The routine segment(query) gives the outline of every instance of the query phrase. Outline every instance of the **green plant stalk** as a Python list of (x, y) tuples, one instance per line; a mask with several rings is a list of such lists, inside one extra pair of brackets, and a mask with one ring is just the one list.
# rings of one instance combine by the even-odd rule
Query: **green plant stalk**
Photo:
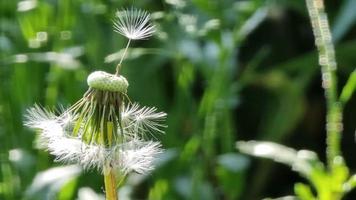
[[(106, 168), (104, 171), (104, 182), (105, 186), (106, 200), (118, 200), (117, 190), (116, 177), (115, 173), (111, 167), (110, 166), (106, 166)], [(113, 138), (113, 122), (107, 122), (107, 134), (103, 134), (108, 138), (104, 138), (103, 136), (103, 140), (102, 142), (108, 144), (106, 145), (111, 146)]]
[(115, 75), (119, 75), (121, 67), (121, 63), (122, 65), (123, 60), (125, 57), (128, 49), (130, 45), (131, 39), (129, 39), (127, 44), (125, 48), (122, 56), (119, 62), (119, 63), (116, 68), (116, 72)]
[(117, 187), (116, 182), (116, 177), (114, 172), (112, 171), (114, 170), (108, 170), (110, 171), (105, 174), (104, 175), (105, 190), (106, 194), (106, 200), (118, 200), (118, 196), (116, 190)]
[(327, 145), (327, 163), (330, 170), (332, 171), (333, 167), (335, 164), (335, 159), (341, 156), (340, 145), (342, 126), (342, 108), (337, 96), (337, 87), (336, 66), (335, 53), (330, 30), (326, 14), (324, 10), (324, 4), (322, 0), (306, 0), (308, 10), (315, 38), (315, 43), (317, 47), (319, 54), (319, 64), (321, 65), (322, 77), (322, 85), (324, 89), (325, 93), (327, 107), (326, 126), (327, 137), (326, 141)]

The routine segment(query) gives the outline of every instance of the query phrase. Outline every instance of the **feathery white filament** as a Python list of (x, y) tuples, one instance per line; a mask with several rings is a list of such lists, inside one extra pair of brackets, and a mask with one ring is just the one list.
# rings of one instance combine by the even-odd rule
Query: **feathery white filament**
[(34, 107), (28, 109), (26, 114), (25, 115), (25, 121), (24, 125), (33, 128), (37, 128), (41, 129), (49, 125), (47, 124), (52, 122), (56, 120), (56, 116), (51, 112), (41, 108), (41, 107), (36, 104)]
[(128, 9), (116, 12), (116, 21), (114, 21), (114, 30), (118, 33), (126, 37), (131, 40), (136, 40), (145, 39), (151, 36), (152, 36), (155, 31), (155, 26), (150, 23), (150, 15), (148, 12), (141, 10), (133, 8), (129, 9), (131, 10)]
[(154, 169), (153, 167), (153, 163), (158, 154), (162, 153), (161, 144), (158, 142), (143, 142), (138, 140), (134, 140), (134, 142), (130, 142), (123, 145), (118, 156), (118, 159), (114, 159), (119, 163), (114, 163), (114, 165), (120, 165), (123, 172), (128, 173), (134, 171), (140, 174), (144, 174)]
[[(85, 169), (96, 169), (104, 173), (106, 165), (116, 170), (118, 170), (125, 174), (134, 171), (141, 174), (147, 173), (153, 169), (153, 162), (158, 154), (162, 152), (161, 146), (160, 142), (144, 141), (138, 136), (132, 135), (132, 132), (123, 137), (126, 139), (121, 144), (116, 144), (109, 148), (107, 148), (99, 144), (88, 144), (82, 141), (81, 137), (75, 137), (69, 136), (68, 130), (68, 126), (73, 125), (73, 120), (78, 119), (69, 112), (64, 112), (64, 114), (57, 116), (53, 113), (35, 105), (34, 107), (27, 110), (25, 125), (31, 128), (40, 129), (39, 141), (39, 147), (45, 149), (50, 153), (56, 157), (55, 161), (66, 163), (76, 163), (81, 165)], [(129, 120), (129, 125), (136, 127), (144, 127), (134, 123), (142, 123), (141, 119), (134, 119), (141, 115), (146, 119), (146, 125), (148, 120), (165, 118), (165, 113), (153, 113), (157, 109), (144, 107), (140, 109), (137, 104), (134, 104), (131, 109), (124, 109), (130, 111), (129, 116), (133, 119)], [(150, 122), (152, 127), (155, 122)], [(137, 130), (144, 130), (142, 128)]]
[(126, 129), (130, 132), (150, 133), (154, 132), (165, 133), (162, 129), (166, 127), (166, 126), (161, 123), (161, 122), (165, 120), (167, 114), (163, 112), (156, 112), (158, 108), (152, 107), (141, 107), (136, 103), (135, 103), (125, 107), (122, 113), (122, 120)]

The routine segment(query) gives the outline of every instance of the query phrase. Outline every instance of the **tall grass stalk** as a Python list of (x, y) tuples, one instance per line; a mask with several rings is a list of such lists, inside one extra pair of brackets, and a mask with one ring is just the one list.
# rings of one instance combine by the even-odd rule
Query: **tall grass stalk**
[(332, 169), (337, 160), (341, 154), (340, 149), (341, 132), (343, 127), (342, 120), (342, 106), (338, 99), (337, 82), (337, 77), (336, 73), (337, 67), (334, 46), (332, 42), (332, 38), (326, 13), (325, 13), (323, 0), (306, 0), (308, 10), (315, 38), (315, 43), (319, 53), (319, 64), (321, 65), (322, 79), (322, 87), (324, 88), (326, 101), (327, 113), (326, 117), (327, 147), (327, 157), (328, 167)]

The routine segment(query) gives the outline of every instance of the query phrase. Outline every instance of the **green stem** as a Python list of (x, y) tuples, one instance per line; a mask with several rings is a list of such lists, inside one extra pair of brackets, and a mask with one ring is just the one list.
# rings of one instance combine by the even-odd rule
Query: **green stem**
[(115, 174), (112, 169), (109, 170), (109, 172), (104, 173), (105, 190), (106, 194), (106, 200), (118, 200), (117, 189), (116, 191), (117, 187), (116, 182), (116, 178)]
[(337, 84), (336, 69), (337, 69), (335, 57), (335, 53), (330, 30), (326, 14), (324, 10), (324, 5), (322, 0), (306, 0), (307, 5), (315, 38), (315, 43), (318, 49), (319, 53), (319, 64), (321, 65), (322, 77), (322, 85), (324, 89), (327, 103), (326, 129), (327, 135), (327, 158), (328, 166), (331, 170), (334, 165), (334, 161), (336, 157), (341, 156), (340, 148), (340, 144), (342, 127), (342, 109), (341, 105), (338, 101), (337, 94)]
[[(106, 196), (106, 200), (118, 200), (117, 189), (116, 176), (114, 171), (110, 166), (106, 166), (106, 168), (104, 171), (104, 179)], [(107, 128), (106, 129), (107, 134), (103, 134), (108, 138), (104, 138), (102, 143), (106, 143), (106, 146), (112, 147), (113, 132), (114, 134), (113, 127), (113, 122), (107, 122), (106, 125)]]
[(131, 41), (131, 39), (129, 39), (127, 44), (125, 48), (122, 56), (119, 63), (116, 68), (116, 73), (114, 74), (119, 75), (120, 69), (121, 69), (121, 65), (123, 61), (123, 60), (125, 57)]

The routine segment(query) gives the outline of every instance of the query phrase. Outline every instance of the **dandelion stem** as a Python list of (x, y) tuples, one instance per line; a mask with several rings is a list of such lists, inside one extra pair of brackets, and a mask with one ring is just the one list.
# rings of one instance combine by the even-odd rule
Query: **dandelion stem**
[[(106, 200), (118, 200), (117, 193), (117, 189), (116, 178), (115, 173), (111, 166), (108, 166), (106, 170), (104, 170), (104, 179), (106, 195)], [(112, 146), (113, 124), (113, 122), (107, 122), (106, 126), (107, 126), (106, 130), (107, 134), (104, 134), (104, 137), (106, 136), (108, 138), (104, 138), (104, 140), (102, 141), (107, 144), (104, 145), (110, 146), (108, 147)]]
[(114, 172), (111, 168), (109, 171), (110, 172), (104, 173), (105, 193), (106, 191), (106, 200), (118, 200), (117, 192), (116, 191), (117, 187), (116, 182), (116, 177)]
[(328, 22), (327, 16), (324, 10), (324, 4), (322, 0), (306, 0), (308, 10), (315, 38), (315, 43), (319, 52), (319, 64), (321, 65), (322, 77), (322, 85), (325, 92), (325, 96), (327, 103), (326, 132), (327, 130), (327, 158), (328, 166), (332, 169), (335, 162), (335, 158), (341, 156), (340, 145), (342, 126), (342, 108), (340, 103), (337, 97), (337, 83), (336, 68), (337, 70), (334, 47)]
[(120, 71), (122, 62), (123, 62), (123, 60), (125, 57), (131, 41), (131, 39), (129, 39), (127, 44), (124, 50), (124, 52), (121, 58), (119, 63), (116, 68), (116, 75), (118, 75)]

